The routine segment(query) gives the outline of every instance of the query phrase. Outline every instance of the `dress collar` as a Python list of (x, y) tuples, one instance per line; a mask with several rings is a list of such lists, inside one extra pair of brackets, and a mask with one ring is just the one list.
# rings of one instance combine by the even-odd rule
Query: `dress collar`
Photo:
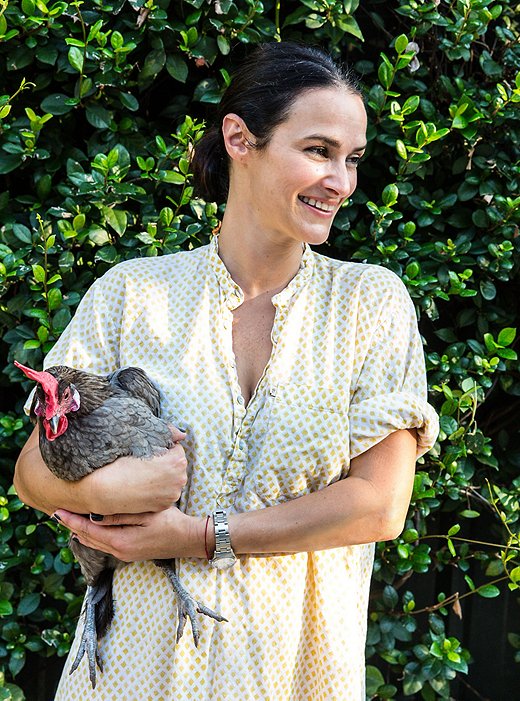
[[(238, 284), (233, 280), (218, 253), (218, 235), (215, 235), (210, 242), (209, 247), (209, 264), (216, 276), (223, 294), (224, 299), (229, 309), (233, 310), (242, 304), (244, 299), (244, 295), (242, 290)], [(297, 291), (299, 291), (310, 279), (312, 275), (314, 264), (314, 255), (309, 245), (305, 243), (299, 269), (295, 276), (291, 279), (287, 286), (272, 298), (273, 305), (276, 307), (282, 307), (288, 304)]]

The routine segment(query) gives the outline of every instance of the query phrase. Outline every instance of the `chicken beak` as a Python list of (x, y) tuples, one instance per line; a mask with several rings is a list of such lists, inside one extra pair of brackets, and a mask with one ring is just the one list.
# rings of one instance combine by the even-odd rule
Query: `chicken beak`
[(60, 417), (56, 415), (49, 419), (49, 424), (51, 428), (53, 433), (56, 434), (58, 430), (59, 419)]

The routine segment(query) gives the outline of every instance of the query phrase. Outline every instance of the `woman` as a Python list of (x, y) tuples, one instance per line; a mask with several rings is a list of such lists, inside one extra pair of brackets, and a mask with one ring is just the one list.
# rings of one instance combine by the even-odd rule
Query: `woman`
[[(113, 268), (88, 291), (73, 321), (46, 360), (46, 366), (62, 363), (105, 374), (121, 365), (141, 365), (163, 390), (163, 415), (187, 432), (183, 441), (166, 455), (147, 462), (121, 459), (74, 484), (65, 484), (51, 476), (41, 462), (35, 434), (30, 438), (17, 464), (16, 486), (23, 501), (58, 517), (84, 543), (132, 563), (115, 573), (116, 618), (100, 647), (105, 669), (93, 694), (84, 663), (70, 679), (64, 673), (57, 699), (182, 699), (304, 701), (363, 700), (366, 614), (374, 541), (397, 537), (403, 526), (412, 487), (416, 456), (425, 453), (436, 437), (436, 416), (427, 403), (423, 356), (412, 303), (399, 279), (388, 270), (369, 265), (335, 261), (313, 253), (308, 246), (326, 241), (335, 214), (356, 187), (357, 166), (365, 147), (366, 114), (355, 80), (318, 50), (280, 42), (259, 47), (234, 78), (221, 103), (218, 127), (208, 131), (195, 153), (194, 168), (198, 190), (208, 200), (228, 198), (220, 234), (207, 247), (158, 259), (131, 260)], [(149, 559), (178, 557), (181, 579), (194, 596), (225, 615), (230, 623), (201, 620), (201, 641), (197, 651), (187, 634), (175, 645), (175, 623), (169, 583)], [(90, 512), (105, 516), (96, 523), (77, 514)], [(215, 531), (207, 516), (212, 513), (220, 543), (215, 555)], [(187, 477), (181, 497), (181, 511), (173, 506)]]

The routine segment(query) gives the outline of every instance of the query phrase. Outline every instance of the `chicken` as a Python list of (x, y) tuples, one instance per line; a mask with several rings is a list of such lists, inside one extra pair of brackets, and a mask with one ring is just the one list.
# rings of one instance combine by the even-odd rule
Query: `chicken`
[[(15, 361), (15, 365), (28, 377), (38, 383), (31, 407), (31, 419), (39, 425), (39, 446), (44, 461), (49, 469), (58, 477), (65, 480), (76, 481), (122, 456), (133, 456), (145, 459), (160, 454), (173, 445), (172, 435), (166, 422), (160, 418), (160, 393), (141, 368), (133, 367), (122, 368), (106, 376), (99, 376), (65, 366), (56, 366), (40, 372), (26, 367)], [(124, 564), (112, 556), (85, 546), (76, 540), (70, 540), (70, 547), (80, 566), (88, 586), (84, 606), (85, 623), (78, 652), (70, 670), (71, 674), (76, 670), (86, 652), (89, 666), (89, 676), (93, 689), (96, 684), (96, 663), (102, 672), (102, 666), (97, 643), (107, 632), (114, 614), (112, 583), (114, 570)], [(198, 646), (199, 632), (197, 611), (220, 622), (226, 619), (194, 599), (181, 585), (175, 571), (175, 560), (154, 560), (155, 564), (163, 570), (176, 594), (178, 611), (177, 643), (182, 635), (187, 618), (190, 619), (195, 645)]]

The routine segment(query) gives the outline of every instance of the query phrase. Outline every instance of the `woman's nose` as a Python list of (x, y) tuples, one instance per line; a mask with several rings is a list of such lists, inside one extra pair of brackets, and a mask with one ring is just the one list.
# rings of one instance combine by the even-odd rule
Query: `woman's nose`
[(354, 192), (357, 182), (357, 173), (354, 167), (350, 169), (343, 163), (341, 163), (332, 168), (325, 178), (324, 185), (329, 189), (334, 191), (340, 198), (344, 199), (348, 197)]

